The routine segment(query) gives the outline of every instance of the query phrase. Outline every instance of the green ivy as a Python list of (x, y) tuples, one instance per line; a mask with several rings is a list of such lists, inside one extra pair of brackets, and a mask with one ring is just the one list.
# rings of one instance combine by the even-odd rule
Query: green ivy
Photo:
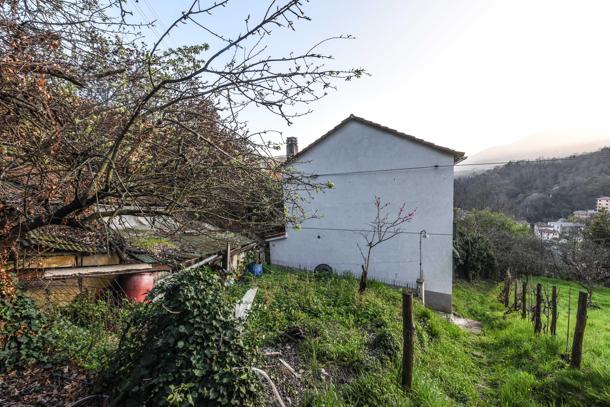
[(0, 371), (7, 371), (19, 366), (28, 365), (38, 361), (45, 363), (49, 361), (49, 347), (51, 346), (52, 338), (48, 328), (49, 326), (47, 318), (38, 310), (33, 301), (18, 290), (15, 297), (12, 301), (0, 300)]
[(110, 389), (114, 389), (113, 405), (172, 405), (247, 406), (260, 405), (258, 383), (251, 369), (254, 353), (252, 349), (242, 342), (239, 326), (233, 314), (233, 305), (228, 297), (226, 288), (221, 278), (209, 269), (183, 271), (162, 281), (148, 296), (152, 301), (135, 312), (130, 324), (124, 333), (112, 368), (108, 373)]

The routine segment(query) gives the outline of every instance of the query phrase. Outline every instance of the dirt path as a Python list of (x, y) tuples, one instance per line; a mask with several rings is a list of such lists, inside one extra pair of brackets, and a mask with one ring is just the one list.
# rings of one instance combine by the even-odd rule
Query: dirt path
[(456, 325), (469, 332), (476, 334), (480, 334), (482, 331), (482, 326), (481, 322), (474, 320), (462, 318), (454, 314), (451, 317), (451, 322)]

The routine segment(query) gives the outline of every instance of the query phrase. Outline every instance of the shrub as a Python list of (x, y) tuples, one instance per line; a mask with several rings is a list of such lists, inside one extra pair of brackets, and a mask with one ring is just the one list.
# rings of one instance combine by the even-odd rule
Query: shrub
[(46, 317), (37, 309), (33, 301), (17, 290), (13, 300), (0, 300), (0, 370), (10, 370), (17, 367), (29, 365), (37, 361), (45, 363), (49, 361), (49, 349), (52, 344), (48, 321)]
[(213, 406), (238, 405), (242, 406), (255, 405), (258, 399), (258, 385), (252, 371), (253, 353), (242, 341), (239, 326), (233, 314), (233, 304), (229, 301), (226, 289), (221, 279), (208, 268), (181, 272), (163, 281), (149, 294), (154, 300), (135, 312), (130, 324), (124, 333), (113, 367), (109, 372), (111, 380), (107, 383), (115, 388), (114, 395), (114, 405), (182, 405), (187, 404)]
[(531, 231), (528, 225), (520, 223), (506, 215), (486, 210), (474, 210), (465, 214), (455, 213), (454, 262), (458, 275), (471, 281), (478, 278), (487, 279), (501, 279), (508, 268), (517, 274), (528, 274), (534, 272), (531, 267), (538, 260), (540, 255), (539, 250), (540, 244)]
[(63, 364), (70, 361), (88, 370), (99, 371), (106, 369), (111, 354), (116, 348), (118, 340), (116, 335), (134, 306), (117, 307), (84, 295), (79, 297), (72, 303), (64, 307), (51, 308), (45, 312), (40, 311), (32, 300), (17, 289), (14, 301), (0, 301), (0, 370), (11, 370), (36, 364)]

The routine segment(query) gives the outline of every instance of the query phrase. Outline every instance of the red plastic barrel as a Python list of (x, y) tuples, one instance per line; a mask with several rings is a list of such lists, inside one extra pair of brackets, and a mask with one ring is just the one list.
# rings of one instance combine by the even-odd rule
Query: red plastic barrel
[(135, 302), (143, 302), (145, 299), (148, 293), (154, 286), (154, 277), (152, 273), (137, 273), (135, 274), (129, 274), (121, 276), (120, 281), (120, 285), (128, 298)]

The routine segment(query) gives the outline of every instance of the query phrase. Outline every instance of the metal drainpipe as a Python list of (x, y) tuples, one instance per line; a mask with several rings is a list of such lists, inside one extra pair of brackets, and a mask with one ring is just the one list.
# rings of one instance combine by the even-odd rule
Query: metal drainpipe
[(417, 280), (417, 289), (423, 304), (425, 305), (425, 286), (423, 274), (422, 259), (422, 239), (426, 239), (428, 237), (427, 233), (425, 229), (422, 229), (419, 234), (419, 270), (420, 272), (419, 277)]

